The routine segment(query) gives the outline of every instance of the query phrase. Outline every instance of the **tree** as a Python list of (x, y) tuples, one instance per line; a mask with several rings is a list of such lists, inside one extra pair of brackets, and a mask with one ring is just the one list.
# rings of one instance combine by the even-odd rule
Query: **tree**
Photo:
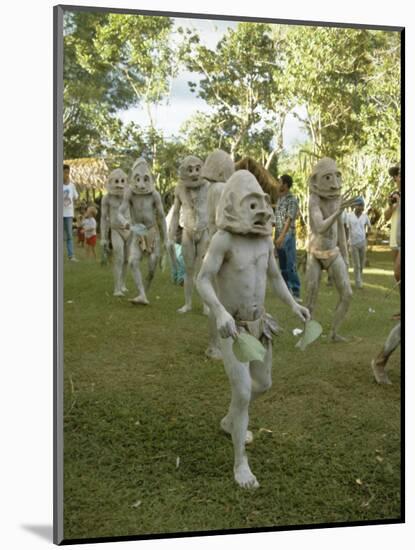
[[(156, 17), (112, 14), (96, 12), (74, 12), (66, 11), (64, 22), (64, 141), (65, 157), (69, 152), (81, 157), (104, 152), (105, 147), (100, 151), (100, 138), (97, 127), (107, 130), (103, 142), (110, 137), (115, 144), (121, 138), (120, 123), (116, 116), (117, 112), (142, 102), (146, 105), (152, 127), (151, 105), (160, 101), (169, 92), (169, 82), (175, 70), (175, 64), (168, 38), (172, 25), (172, 20), (164, 17)], [(108, 136), (112, 129), (117, 133), (113, 136)]]
[[(216, 50), (212, 50), (201, 44), (199, 36), (188, 30), (182, 32), (185, 38), (181, 53), (188, 69), (202, 75), (199, 85), (189, 82), (190, 89), (207, 102), (213, 112), (211, 120), (215, 122), (222, 138), (229, 146), (229, 151), (233, 159), (237, 155), (242, 142), (250, 130), (262, 121), (262, 110), (269, 102), (270, 89), (274, 89), (274, 71), (269, 69), (274, 64), (277, 54), (275, 44), (271, 37), (271, 29), (269, 25), (253, 23), (240, 23), (235, 30), (230, 28), (218, 44)], [(198, 123), (202, 122), (199, 116)]]

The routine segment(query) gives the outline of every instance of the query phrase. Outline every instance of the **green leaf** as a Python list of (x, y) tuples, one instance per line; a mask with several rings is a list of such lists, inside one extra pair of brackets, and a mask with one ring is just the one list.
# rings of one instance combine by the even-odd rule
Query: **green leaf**
[(297, 347), (304, 351), (308, 345), (309, 345), (314, 341), (321, 335), (322, 331), (322, 327), (316, 320), (310, 320), (305, 323), (305, 327), (304, 332), (301, 338), (297, 343), (295, 347)]
[(233, 344), (233, 352), (236, 358), (241, 362), (260, 361), (262, 362), (265, 358), (266, 350), (259, 340), (253, 336), (249, 334), (245, 333), (240, 333)]

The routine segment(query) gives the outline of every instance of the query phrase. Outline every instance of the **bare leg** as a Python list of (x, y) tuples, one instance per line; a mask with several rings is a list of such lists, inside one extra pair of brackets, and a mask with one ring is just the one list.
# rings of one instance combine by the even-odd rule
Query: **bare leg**
[(401, 323), (399, 322), (390, 332), (384, 345), (381, 351), (376, 358), (372, 360), (371, 365), (376, 382), (380, 384), (392, 384), (385, 370), (385, 369), (390, 356), (400, 343), (401, 339)]
[(160, 255), (159, 255), (157, 250), (154, 250), (148, 257), (148, 273), (146, 279), (145, 286), (146, 292), (148, 292), (150, 288), (152, 281), (154, 277)]
[(223, 428), (227, 417), (230, 421), (229, 426), (232, 437), (234, 449), (234, 477), (239, 486), (243, 488), (257, 488), (259, 484), (256, 478), (250, 469), (245, 449), (249, 416), (248, 411), (251, 398), (251, 377), (248, 363), (241, 363), (237, 360), (232, 351), (233, 340), (230, 338), (220, 340), (225, 369), (229, 379), (231, 387), (231, 401), (228, 414), (220, 423)]
[(142, 255), (142, 253), (136, 238), (131, 242), (129, 264), (131, 268), (134, 280), (139, 294), (134, 298), (130, 300), (132, 303), (139, 304), (147, 305), (149, 303), (146, 296), (145, 291), (143, 284), (139, 265)]
[[(272, 365), (272, 343), (269, 342), (264, 360), (263, 362), (253, 361), (250, 364), (251, 388), (251, 402), (270, 389), (272, 385), (272, 379), (271, 375)], [(221, 420), (221, 426), (224, 431), (228, 433), (232, 433), (232, 412), (230, 407), (227, 415)], [(251, 431), (247, 429), (245, 440), (246, 445), (253, 442), (253, 435)]]
[(182, 235), (182, 251), (185, 267), (184, 285), (185, 303), (182, 307), (177, 310), (180, 313), (185, 313), (192, 310), (192, 298), (194, 279), (194, 273), (196, 253), (195, 246), (192, 236), (184, 229)]
[(255, 399), (270, 389), (272, 385), (272, 344), (270, 340), (268, 343), (266, 354), (263, 362), (257, 361), (252, 361), (250, 364), (250, 369), (252, 381), (252, 392), (251, 401)]
[(129, 246), (128, 242), (124, 241), (123, 256), (123, 262), (121, 276), (121, 289), (123, 293), (124, 293), (128, 292), (128, 288), (126, 286), (126, 280), (128, 269), (128, 256)]
[(113, 230), (111, 233), (111, 239), (113, 250), (113, 269), (114, 285), (114, 289), (113, 296), (123, 296), (123, 289), (122, 276), (124, 261), (124, 241), (117, 231)]
[(338, 328), (345, 317), (350, 305), (352, 297), (352, 290), (350, 284), (347, 267), (342, 256), (339, 254), (329, 268), (329, 269), (332, 274), (335, 285), (339, 295), (339, 300), (335, 310), (332, 325), (332, 329), (330, 335), (330, 339), (336, 342), (347, 340), (338, 334)]
[(307, 294), (306, 299), (306, 306), (312, 315), (316, 304), (318, 295), (321, 277), (321, 273), (322, 269), (320, 264), (316, 258), (310, 253), (307, 260), (306, 281)]
[[(194, 272), (193, 280), (194, 284), (198, 274), (209, 243), (209, 235), (207, 229), (202, 232), (199, 240), (196, 244), (196, 252)], [(203, 314), (209, 316), (209, 309), (207, 305), (203, 303)]]
[(361, 269), (362, 271), (361, 261), (360, 248), (354, 245), (351, 250), (352, 252), (353, 265), (355, 284), (356, 288), (361, 288), (362, 285), (361, 280)]
[(209, 343), (208, 347), (205, 352), (205, 355), (210, 358), (216, 360), (222, 360), (222, 353), (220, 348), (219, 335), (217, 329), (215, 316), (209, 311), (208, 313), (209, 335)]

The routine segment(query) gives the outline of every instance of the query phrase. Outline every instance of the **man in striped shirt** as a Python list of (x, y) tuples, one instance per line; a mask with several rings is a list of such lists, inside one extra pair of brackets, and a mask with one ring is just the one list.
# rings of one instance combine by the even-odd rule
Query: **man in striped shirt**
[(275, 230), (275, 246), (278, 257), (282, 275), (289, 289), (296, 300), (301, 302), (300, 295), (300, 281), (296, 267), (296, 246), (295, 223), (298, 210), (298, 202), (295, 196), (291, 192), (293, 181), (291, 176), (285, 174), (280, 177), (279, 198), (275, 210), (276, 221)]

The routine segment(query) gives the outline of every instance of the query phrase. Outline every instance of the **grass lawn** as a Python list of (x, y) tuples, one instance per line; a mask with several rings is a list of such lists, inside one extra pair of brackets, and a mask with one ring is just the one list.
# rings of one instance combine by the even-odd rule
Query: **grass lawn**
[[(328, 344), (326, 335), (338, 296), (323, 277), (316, 318), (323, 326), (324, 335), (304, 352), (296, 348), (292, 330), (300, 325), (290, 311), (272, 295), (267, 296), (267, 310), (277, 318), (286, 331), (274, 341), (273, 388), (250, 407), (250, 426), (256, 439), (248, 449), (250, 464), (261, 486), (257, 491), (242, 491), (233, 480), (233, 453), (231, 439), (219, 430), (219, 422), (226, 412), (230, 394), (222, 363), (209, 360), (203, 355), (207, 344), (207, 318), (202, 315), (201, 301), (196, 295), (193, 312), (179, 316), (175, 310), (183, 304), (183, 289), (170, 283), (168, 272), (158, 272), (148, 297), (152, 303), (148, 307), (132, 306), (126, 298), (113, 298), (111, 269), (90, 261), (64, 264), (64, 539), (235, 529), (400, 518), (400, 350), (395, 351), (388, 365), (393, 386), (379, 386), (373, 380), (369, 361), (377, 354), (394, 322), (389, 317), (399, 309), (399, 293), (393, 290), (392, 262), (390, 252), (375, 246), (369, 254), (370, 267), (364, 274), (365, 289), (355, 291), (351, 308), (340, 333), (351, 337), (350, 343)], [(133, 278), (129, 278), (129, 298), (134, 296)]]

